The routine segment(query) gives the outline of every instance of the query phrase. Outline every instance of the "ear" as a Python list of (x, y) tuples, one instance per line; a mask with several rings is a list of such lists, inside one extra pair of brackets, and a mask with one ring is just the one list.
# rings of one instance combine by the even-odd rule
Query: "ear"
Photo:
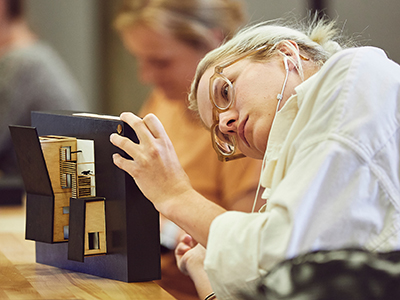
[(297, 68), (297, 58), (299, 55), (299, 47), (297, 43), (291, 40), (285, 40), (280, 42), (276, 45), (276, 49), (284, 55), (288, 57), (287, 63), (288, 61), (289, 70), (293, 70), (293, 68)]
[(299, 48), (298, 44), (294, 41), (290, 40), (283, 40), (276, 45), (277, 50), (281, 51), (283, 53), (288, 56), (297, 56), (299, 53)]

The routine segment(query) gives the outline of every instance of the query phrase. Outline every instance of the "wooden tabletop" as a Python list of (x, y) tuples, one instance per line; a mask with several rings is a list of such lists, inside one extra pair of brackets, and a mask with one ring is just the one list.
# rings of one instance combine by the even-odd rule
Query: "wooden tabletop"
[(12, 207), (0, 206), (0, 299), (141, 299), (170, 300), (174, 298), (154, 282), (128, 283), (103, 278), (86, 274), (75, 272), (41, 264), (35, 263), (35, 243), (24, 239), (25, 210), (23, 206)]

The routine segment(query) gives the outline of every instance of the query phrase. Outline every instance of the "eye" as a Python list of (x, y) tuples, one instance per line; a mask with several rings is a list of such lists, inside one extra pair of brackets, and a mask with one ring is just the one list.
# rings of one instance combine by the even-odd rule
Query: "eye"
[(221, 88), (221, 93), (222, 99), (226, 101), (228, 104), (230, 101), (230, 88), (231, 88), (229, 84), (225, 82), (223, 86)]
[(233, 88), (232, 84), (228, 79), (224, 78), (221, 76), (217, 77), (214, 77), (212, 83), (212, 87), (211, 87), (213, 92), (211, 97), (215, 105), (216, 106), (221, 109), (226, 109), (230, 104), (232, 102), (234, 97), (233, 92)]

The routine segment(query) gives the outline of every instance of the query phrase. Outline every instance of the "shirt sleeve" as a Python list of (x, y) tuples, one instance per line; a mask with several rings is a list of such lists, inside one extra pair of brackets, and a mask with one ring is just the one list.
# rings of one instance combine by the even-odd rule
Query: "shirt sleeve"
[[(364, 245), (368, 242), (372, 244), (380, 242), (367, 240), (370, 234), (382, 231), (384, 226), (381, 222), (386, 216), (385, 201), (380, 201), (381, 193), (377, 179), (370, 171), (367, 163), (362, 160), (358, 154), (351, 151), (342, 143), (335, 141), (325, 141), (298, 152), (292, 167), (269, 200), (268, 209), (265, 213), (248, 214), (237, 212), (227, 212), (215, 219), (210, 229), (205, 267), (215, 292), (220, 299), (236, 299), (239, 291), (254, 290), (254, 285), (260, 277), (268, 272), (275, 264), (284, 259), (316, 249), (326, 249)], [(378, 199), (379, 206), (373, 201), (367, 199)], [(358, 209), (362, 203), (363, 210)]]

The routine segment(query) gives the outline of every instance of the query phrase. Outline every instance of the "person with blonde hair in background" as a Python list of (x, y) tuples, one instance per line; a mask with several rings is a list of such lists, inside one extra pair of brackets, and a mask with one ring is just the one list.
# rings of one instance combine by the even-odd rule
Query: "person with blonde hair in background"
[[(140, 78), (143, 83), (153, 85), (154, 89), (139, 113), (142, 116), (153, 112), (163, 123), (183, 167), (189, 177), (194, 189), (207, 198), (230, 210), (250, 211), (255, 197), (261, 165), (258, 161), (248, 158), (238, 161), (225, 163), (218, 160), (214, 153), (209, 134), (197, 117), (187, 106), (187, 97), (197, 65), (206, 53), (222, 44), (225, 40), (230, 39), (245, 21), (245, 9), (243, 1), (234, 0), (126, 0), (123, 4), (113, 24), (119, 33), (126, 48), (138, 61)], [(192, 280), (177, 270), (174, 254), (174, 249), (183, 231), (162, 216), (161, 221), (161, 240), (163, 252), (161, 258), (162, 279), (157, 283), (178, 299), (198, 299)]]
[[(383, 50), (373, 47), (347, 47), (347, 41), (340, 42), (340, 31), (333, 22), (311, 19), (309, 24), (295, 23), (291, 25), (271, 22), (262, 23), (243, 30), (223, 45), (207, 54), (198, 66), (189, 97), (192, 109), (197, 111), (205, 126), (209, 128), (219, 156), (237, 158), (244, 155), (264, 161), (260, 183), (265, 188), (262, 197), (266, 203), (259, 213), (249, 213), (229, 211), (206, 199), (193, 189), (187, 176), (181, 167), (162, 124), (152, 113), (141, 119), (131, 113), (121, 113), (121, 119), (130, 125), (138, 135), (140, 145), (116, 134), (110, 136), (111, 141), (134, 159), (128, 160), (115, 153), (113, 158), (116, 165), (130, 174), (142, 191), (161, 213), (185, 230), (188, 234), (177, 247), (177, 258), (180, 269), (194, 279), (203, 299), (242, 299), (243, 293), (256, 294), (259, 280), (281, 261), (314, 251), (356, 248), (372, 252), (388, 252), (400, 249), (400, 66), (388, 58)], [(286, 277), (281, 281), (275, 282), (277, 289), (287, 295), (294, 291), (290, 279)], [(311, 273), (304, 269), (306, 278)]]

